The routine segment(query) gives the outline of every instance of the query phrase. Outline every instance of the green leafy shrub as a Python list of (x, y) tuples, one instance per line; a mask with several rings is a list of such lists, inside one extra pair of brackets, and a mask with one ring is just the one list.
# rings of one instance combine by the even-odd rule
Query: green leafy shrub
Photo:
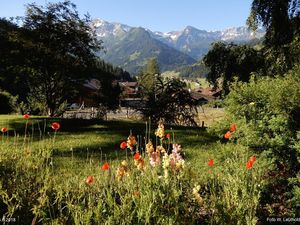
[[(291, 192), (291, 199), (290, 201), (293, 206), (294, 214), (295, 217), (299, 217), (300, 215), (300, 172), (298, 172), (297, 175), (289, 180), (291, 185), (293, 185), (293, 188)], [(297, 159), (299, 164), (300, 164), (300, 132), (298, 132), (297, 136), (297, 140), (293, 146), (293, 148), (297, 151), (298, 155)]]
[[(231, 136), (227, 142), (235, 142), (248, 147), (258, 153), (262, 153), (267, 154), (274, 164), (274, 168), (268, 172), (265, 178), (268, 183), (265, 188), (261, 193), (260, 203), (264, 209), (261, 213), (261, 217), (272, 215), (280, 216), (291, 215), (299, 209), (299, 205), (295, 203), (300, 199), (299, 194), (299, 173), (300, 165), (298, 160), (300, 155), (296, 142), (297, 134), (300, 129), (300, 67), (296, 68), (283, 76), (269, 77), (252, 77), (249, 83), (246, 83), (237, 81), (232, 84), (231, 91), (225, 100), (227, 113), (226, 119), (217, 124), (210, 131), (218, 133), (220, 138), (223, 138), (225, 133), (230, 127), (230, 123), (236, 123), (238, 128)], [(273, 192), (277, 194), (270, 194)]]
[(158, 122), (159, 120), (163, 120), (169, 124), (186, 125), (190, 125), (197, 126), (195, 120), (196, 112), (197, 114), (196, 102), (191, 96), (189, 92), (186, 88), (186, 84), (178, 79), (174, 78), (170, 79), (167, 79), (164, 81), (159, 78), (156, 79), (160, 82), (156, 85), (156, 91), (149, 95), (145, 106), (139, 109), (145, 118), (151, 118), (151, 121)]
[(270, 150), (273, 156), (281, 161), (283, 160), (293, 167), (297, 166), (296, 156), (296, 152), (290, 147), (296, 137), (296, 133), (300, 128), (300, 67), (281, 77), (277, 77), (273, 78), (267, 77), (260, 78), (252, 77), (249, 83), (236, 81), (231, 87), (231, 91), (225, 101), (227, 112), (227, 119), (223, 121), (212, 130), (219, 132), (220, 135), (223, 135), (233, 121), (238, 124), (238, 130), (232, 135), (232, 139), (252, 148), (259, 151)]

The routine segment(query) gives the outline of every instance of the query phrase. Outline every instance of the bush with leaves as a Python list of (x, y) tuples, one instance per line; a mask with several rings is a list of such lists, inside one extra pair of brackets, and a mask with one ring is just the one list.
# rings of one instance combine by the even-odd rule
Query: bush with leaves
[[(289, 180), (290, 183), (293, 187), (291, 193), (291, 199), (290, 201), (293, 206), (294, 211), (293, 212), (295, 217), (299, 217), (300, 215), (300, 172), (298, 172), (297, 175)], [(300, 132), (298, 132), (297, 136), (297, 140), (294, 144), (293, 147), (297, 153), (297, 158), (299, 165), (300, 163)]]
[(265, 77), (258, 78), (252, 77), (249, 83), (237, 81), (232, 84), (230, 94), (225, 98), (225, 103), (227, 111), (227, 118), (211, 129), (219, 133), (221, 138), (226, 141), (224, 134), (229, 128), (231, 123), (236, 123), (238, 128), (229, 138), (229, 142), (235, 142), (247, 146), (258, 153), (266, 153), (272, 161), (274, 165), (274, 169), (270, 170), (265, 179), (269, 181), (262, 193), (260, 202), (266, 212), (261, 213), (265, 215), (271, 215), (282, 216), (286, 215), (293, 216), (293, 211), (296, 212), (299, 207), (296, 203), (300, 198), (299, 191), (299, 160), (300, 153), (296, 143), (297, 133), (300, 129), (300, 69), (298, 66), (283, 76), (275, 76), (275, 78)]
[(178, 79), (173, 78), (173, 79), (163, 81), (163, 80), (157, 77), (157, 82), (155, 92), (149, 95), (147, 100), (146, 107), (139, 109), (146, 118), (150, 117), (152, 121), (156, 122), (163, 119), (167, 123), (173, 124), (188, 125), (192, 125), (197, 126), (197, 125), (194, 119), (196, 115), (197, 111), (196, 107), (197, 105), (195, 100), (191, 96), (189, 92), (186, 87), (186, 84)]
[(251, 147), (257, 150), (271, 150), (272, 156), (283, 162), (293, 167), (297, 166), (296, 157), (296, 152), (290, 147), (296, 137), (296, 133), (300, 128), (300, 69), (297, 68), (282, 77), (278, 76), (274, 78), (267, 77), (259, 78), (252, 77), (249, 83), (240, 82), (238, 81), (232, 84), (231, 91), (225, 100), (226, 108), (228, 112), (227, 122), (223, 120), (220, 131), (222, 135), (232, 121), (238, 123), (239, 130), (233, 134), (232, 138), (240, 143)]

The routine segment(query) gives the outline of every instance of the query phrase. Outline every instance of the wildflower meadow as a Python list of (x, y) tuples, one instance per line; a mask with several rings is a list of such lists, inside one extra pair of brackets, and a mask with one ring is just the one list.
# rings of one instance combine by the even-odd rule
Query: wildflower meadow
[[(255, 155), (248, 147), (230, 142), (231, 136), (226, 133), (222, 139), (210, 134), (204, 129), (198, 128), (172, 127), (161, 122), (155, 125), (132, 122), (123, 125), (121, 121), (73, 121), (35, 117), (26, 114), (22, 117), (7, 116), (2, 118), (2, 123), (7, 125), (1, 129), (1, 209), (3, 223), (30, 224), (202, 224), (256, 224), (259, 219), (257, 213), (261, 209), (260, 200), (267, 183), (265, 177), (271, 165), (266, 155)], [(228, 128), (231, 135), (238, 131), (238, 125), (234, 123)]]
[(33, 225), (47, 224), (54, 225), (242, 225), (300, 224), (300, 0), (262, 0), (238, 1), (172, 1), (173, 4), (150, 1), (23, 0), (19, 1), (0, 1), (0, 224)]

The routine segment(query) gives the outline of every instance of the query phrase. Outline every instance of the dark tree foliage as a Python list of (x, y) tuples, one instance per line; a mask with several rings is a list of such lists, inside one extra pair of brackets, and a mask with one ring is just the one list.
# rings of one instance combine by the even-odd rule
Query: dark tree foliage
[(229, 84), (233, 81), (235, 77), (242, 81), (248, 81), (252, 72), (259, 72), (263, 67), (264, 63), (264, 59), (262, 53), (249, 46), (245, 45), (225, 44), (226, 43), (216, 42), (213, 46), (211, 50), (206, 55), (203, 60), (206, 66), (210, 68), (210, 71), (207, 76), (208, 81), (215, 86), (221, 86), (226, 94), (229, 89)]
[(15, 99), (12, 95), (5, 91), (1, 91), (0, 89), (0, 114), (6, 114), (11, 113), (16, 111), (16, 97)]
[(201, 61), (197, 63), (192, 65), (183, 66), (175, 70), (175, 72), (179, 72), (181, 77), (188, 78), (195, 78), (206, 77), (209, 72), (209, 69), (204, 65), (203, 61)]
[(186, 84), (178, 79), (163, 80), (160, 74), (160, 69), (157, 62), (156, 58), (151, 58), (146, 65), (139, 75), (140, 91), (141, 96), (145, 99), (146, 105), (139, 109), (142, 113), (145, 118), (146, 119), (150, 118), (155, 123), (159, 121), (159, 120), (163, 120), (167, 123), (190, 125), (197, 125), (194, 120), (195, 116), (196, 108), (196, 103), (191, 96), (186, 87)]
[(265, 45), (262, 51), (266, 60), (267, 75), (282, 74), (293, 68), (296, 65), (300, 63), (299, 58), (300, 48), (299, 44), (300, 36), (300, 0), (253, 0), (250, 16), (248, 17), (247, 24), (252, 30), (256, 30), (261, 24), (266, 30), (264, 45)]
[(26, 59), (26, 64), (30, 73), (28, 80), (32, 100), (46, 106), (49, 116), (55, 115), (59, 106), (75, 93), (78, 88), (90, 75), (91, 71), (90, 68), (95, 68), (95, 57), (94, 52), (101, 49), (101, 44), (92, 33), (91, 28), (88, 26), (89, 18), (81, 19), (74, 4), (69, 1), (55, 3), (48, 3), (46, 7), (38, 6), (34, 4), (28, 4), (23, 26), (24, 32), (24, 47), (26, 50), (23, 57)]
[(228, 91), (228, 86), (235, 76), (240, 80), (248, 82), (251, 71), (263, 75), (275, 76), (277, 74), (284, 74), (295, 66), (300, 63), (300, 0), (253, 0), (250, 16), (248, 18), (247, 23), (251, 29), (256, 30), (261, 24), (266, 30), (263, 47), (258, 50), (254, 47), (246, 46), (236, 46), (231, 44), (227, 45), (220, 43), (214, 44), (213, 48), (204, 58), (205, 63), (211, 70), (208, 75), (208, 79), (212, 84), (217, 85), (220, 80), (226, 94)]
[(250, 28), (254, 29), (255, 31), (260, 24), (266, 28), (266, 37), (265, 42), (267, 46), (276, 47), (281, 46), (288, 43), (292, 41), (294, 31), (293, 24), (295, 20), (299, 20), (300, 2), (299, 0), (253, 0), (251, 10), (250, 16), (248, 18), (247, 22)]
[[(108, 109), (112, 110), (116, 110), (119, 106), (119, 97), (121, 93), (121, 90), (119, 85), (118, 84), (117, 79), (117, 75), (121, 75), (115, 72), (117, 71), (117, 70), (109, 64), (107, 64), (100, 60), (99, 59), (96, 63), (96, 68), (94, 72), (93, 73), (93, 78), (94, 78), (100, 81), (101, 86), (98, 92), (95, 97), (97, 102), (102, 106), (103, 106)], [(123, 70), (121, 68), (122, 72), (119, 73), (123, 73)]]
[(30, 108), (33, 113), (48, 113), (52, 116), (58, 113), (60, 105), (66, 101), (72, 101), (82, 94), (80, 92), (83, 83), (92, 78), (98, 79), (101, 83), (101, 88), (94, 99), (109, 109), (114, 109), (118, 106), (120, 90), (115, 80), (131, 80), (130, 74), (122, 69), (111, 65), (95, 57), (95, 51), (101, 49), (101, 41), (96, 40), (88, 24), (89, 19), (80, 19), (74, 5), (67, 1), (61, 3), (49, 4), (45, 7), (37, 6), (33, 4), (27, 6), (27, 13), (23, 21), (23, 26), (19, 26), (12, 21), (0, 18), (0, 88), (7, 91), (14, 96), (17, 96), (18, 103), (26, 103), (26, 110)]
[(196, 102), (191, 96), (189, 92), (186, 87), (186, 84), (178, 79), (173, 79), (162, 81), (158, 76), (156, 83), (155, 92), (148, 96), (146, 107), (140, 109), (145, 118), (150, 118), (152, 122), (157, 122), (161, 120), (171, 124), (190, 125), (197, 126), (197, 125), (194, 119), (197, 111), (196, 108)]
[(108, 63), (103, 60), (98, 59), (97, 62), (97, 68), (99, 68), (103, 71), (107, 72), (114, 75), (117, 80), (122, 81), (132, 81), (133, 79), (130, 74), (130, 73), (125, 70), (122, 69), (124, 68), (113, 66), (112, 64)]
[(25, 64), (23, 55), (23, 49), (22, 42), (20, 42), (21, 37), (21, 30), (14, 22), (4, 19), (0, 19), (0, 88), (7, 91), (13, 95), (18, 97), (18, 101), (25, 101), (29, 90), (27, 80), (27, 75), (26, 71), (23, 66)]

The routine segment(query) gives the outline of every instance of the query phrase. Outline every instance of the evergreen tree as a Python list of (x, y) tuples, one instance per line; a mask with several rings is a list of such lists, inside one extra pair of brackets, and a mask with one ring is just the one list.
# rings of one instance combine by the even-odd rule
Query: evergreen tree
[(139, 82), (142, 89), (142, 92), (144, 96), (147, 96), (155, 94), (156, 83), (158, 80), (159, 75), (160, 77), (160, 71), (158, 63), (156, 59), (154, 58), (150, 58), (139, 77)]
[(101, 60), (97, 60), (96, 65), (95, 71), (93, 73), (93, 78), (94, 78), (100, 81), (101, 86), (99, 90), (96, 94), (96, 98), (95, 100), (101, 105), (105, 107), (106, 109), (115, 110), (119, 107), (119, 97), (121, 93), (121, 90), (118, 84), (117, 80), (117, 76), (115, 68), (114, 69), (112, 65), (105, 63)]

